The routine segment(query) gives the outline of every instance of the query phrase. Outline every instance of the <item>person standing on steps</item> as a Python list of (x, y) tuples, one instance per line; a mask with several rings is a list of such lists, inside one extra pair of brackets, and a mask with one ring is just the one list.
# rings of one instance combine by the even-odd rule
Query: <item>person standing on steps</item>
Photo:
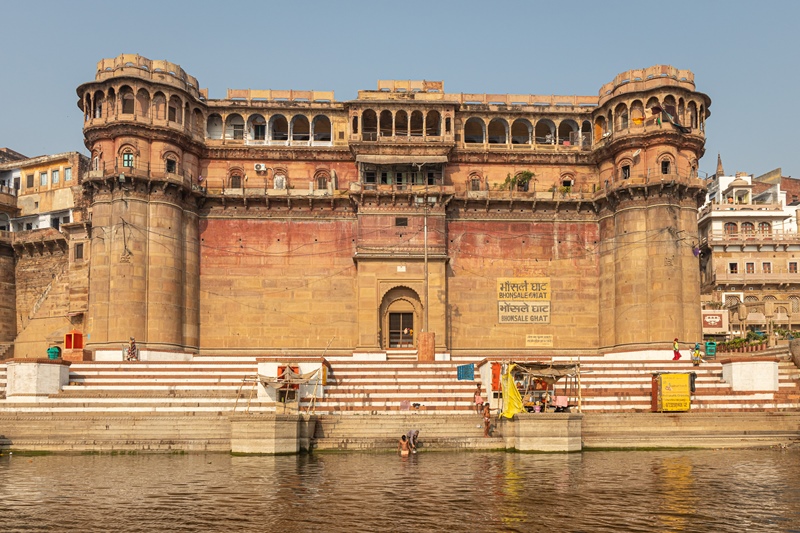
[(483, 406), (484, 428), (484, 437), (490, 437), (491, 419), (491, 411), (488, 401)]
[(474, 394), (474, 401), (476, 413), (480, 415), (483, 409), (483, 405), (484, 401), (481, 394), (481, 384), (478, 382), (476, 391)]
[(694, 349), (692, 353), (692, 362), (693, 366), (699, 366), (702, 359), (700, 345), (699, 341), (698, 343), (695, 343)]
[(679, 360), (681, 357), (681, 355), (679, 351), (679, 347), (678, 338), (675, 338), (673, 344), (673, 350), (674, 354), (673, 361)]

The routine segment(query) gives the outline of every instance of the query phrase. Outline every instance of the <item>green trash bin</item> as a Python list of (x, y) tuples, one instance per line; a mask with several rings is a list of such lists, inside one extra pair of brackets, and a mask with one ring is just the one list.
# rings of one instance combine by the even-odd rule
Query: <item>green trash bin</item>
[(58, 359), (60, 356), (60, 350), (57, 346), (53, 346), (47, 349), (48, 358), (52, 360)]
[(713, 341), (709, 341), (705, 343), (705, 354), (706, 358), (715, 358), (716, 355), (717, 343)]

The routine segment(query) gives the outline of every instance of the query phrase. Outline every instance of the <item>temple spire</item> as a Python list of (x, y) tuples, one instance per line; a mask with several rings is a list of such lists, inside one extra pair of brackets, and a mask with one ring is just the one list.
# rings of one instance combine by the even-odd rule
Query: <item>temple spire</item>
[(716, 176), (719, 177), (724, 176), (724, 171), (721, 159), (721, 156), (718, 152), (718, 158), (716, 172)]

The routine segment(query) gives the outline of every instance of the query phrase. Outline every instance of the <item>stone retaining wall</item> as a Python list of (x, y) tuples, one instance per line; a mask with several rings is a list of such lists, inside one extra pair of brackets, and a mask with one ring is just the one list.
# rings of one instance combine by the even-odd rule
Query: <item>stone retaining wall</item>
[[(668, 413), (531, 415), (510, 421), (495, 421), (492, 438), (484, 439), (479, 417), (474, 415), (424, 416), (297, 416), (297, 445), (288, 449), (285, 442), (278, 446), (265, 442), (270, 432), (252, 428), (266, 421), (292, 415), (234, 415), (230, 413), (144, 414), (27, 414), (22, 412), (0, 414), (0, 449), (63, 452), (232, 452), (232, 420), (239, 421), (237, 452), (247, 453), (293, 453), (310, 447), (315, 450), (386, 451), (396, 449), (399, 435), (411, 429), (419, 429), (424, 448), (446, 450), (469, 449), (517, 449), (533, 451), (575, 451), (595, 449), (666, 448), (719, 448), (773, 446), (800, 443), (800, 412), (760, 413)], [(261, 442), (243, 442), (255, 434)]]

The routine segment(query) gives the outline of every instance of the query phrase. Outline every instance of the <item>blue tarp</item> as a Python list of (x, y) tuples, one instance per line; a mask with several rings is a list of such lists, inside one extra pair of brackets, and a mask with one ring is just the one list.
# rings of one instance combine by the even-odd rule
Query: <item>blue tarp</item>
[(474, 381), (474, 364), (468, 364), (462, 365), (457, 366), (457, 370), (458, 380), (465, 380)]

